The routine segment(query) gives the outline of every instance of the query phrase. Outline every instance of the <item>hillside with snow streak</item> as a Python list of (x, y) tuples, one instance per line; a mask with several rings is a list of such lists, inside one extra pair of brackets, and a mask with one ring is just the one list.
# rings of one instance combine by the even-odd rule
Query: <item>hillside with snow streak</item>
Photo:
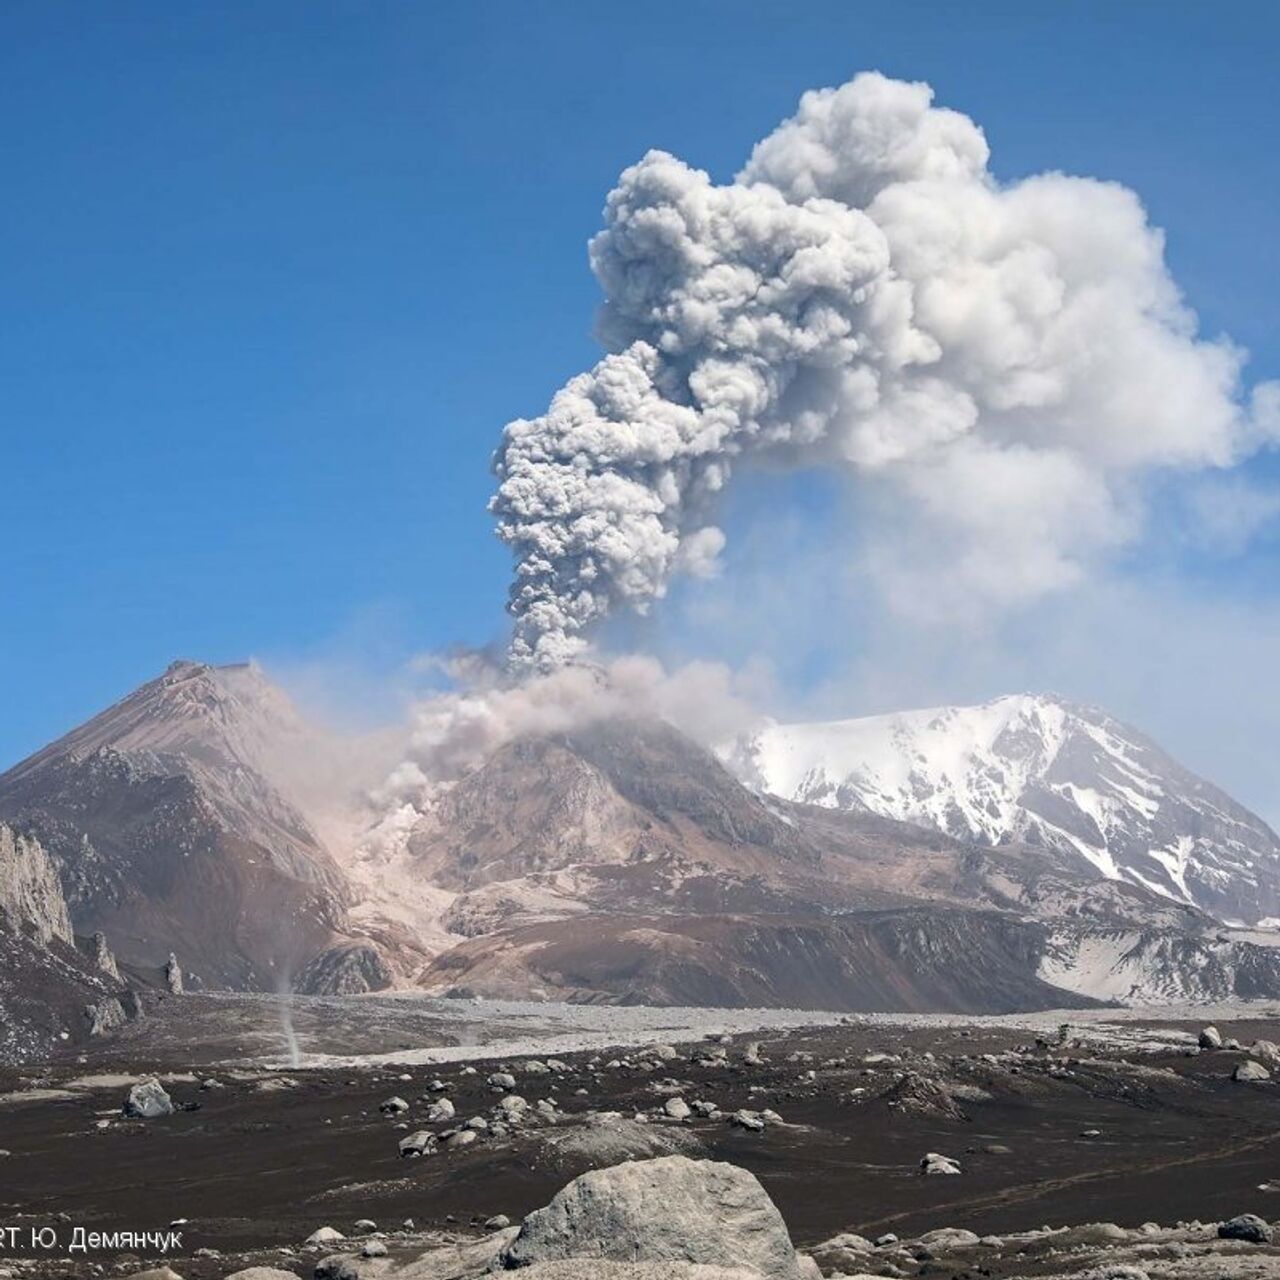
[(1100, 710), (1048, 696), (1009, 695), (978, 706), (937, 708), (836, 722), (769, 725), (733, 749), (732, 761), (758, 789), (796, 801), (845, 810), (865, 811), (934, 828), (956, 837), (990, 845), (1022, 841), (1076, 855), (1107, 878), (1125, 880), (1199, 906), (1224, 920), (1253, 922), (1280, 914), (1280, 839), (1265, 822), (1216, 787), (1185, 769), (1149, 739)]

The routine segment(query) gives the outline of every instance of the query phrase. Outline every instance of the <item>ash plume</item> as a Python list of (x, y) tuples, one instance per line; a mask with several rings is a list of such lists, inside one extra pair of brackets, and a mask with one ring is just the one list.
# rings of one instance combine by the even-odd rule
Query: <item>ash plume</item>
[(546, 672), (523, 672), (518, 680), (481, 658), (452, 659), (442, 664), (458, 687), (418, 701), (411, 709), (412, 724), (402, 761), (368, 797), (373, 814), (380, 815), (368, 839), (391, 849), (402, 843), (408, 828), (441, 791), (480, 765), (505, 743), (524, 737), (565, 733), (602, 721), (628, 717), (662, 718), (707, 746), (729, 739), (760, 723), (751, 674), (735, 673), (721, 663), (692, 662), (668, 671), (657, 659), (642, 655), (626, 655), (606, 661), (578, 662)]
[(1048, 172), (1003, 185), (991, 175), (983, 130), (963, 114), (933, 106), (931, 88), (866, 72), (843, 86), (804, 94), (796, 114), (758, 144), (738, 177), (724, 186), (672, 155), (653, 150), (620, 176), (589, 254), (605, 297), (598, 330), (609, 355), (562, 387), (543, 416), (508, 424), (495, 457), (497, 533), (514, 553), (512, 669), (548, 672), (584, 654), (592, 628), (622, 607), (642, 612), (665, 594), (675, 574), (713, 575), (726, 539), (715, 520), (719, 499), (739, 466), (839, 468), (878, 515), (859, 554), (896, 603), (906, 608), (1010, 607), (1077, 582), (1092, 560), (1141, 533), (1143, 477), (1156, 469), (1228, 468), (1280, 436), (1280, 386), (1262, 383), (1247, 397), (1240, 378), (1245, 354), (1225, 339), (1202, 340), (1163, 259), (1163, 241), (1134, 193), (1118, 184)]

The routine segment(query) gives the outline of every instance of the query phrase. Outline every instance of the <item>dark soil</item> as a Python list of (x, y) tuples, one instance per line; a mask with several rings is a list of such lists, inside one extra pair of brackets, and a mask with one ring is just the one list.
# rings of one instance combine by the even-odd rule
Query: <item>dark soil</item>
[[(568, 1118), (587, 1110), (649, 1111), (666, 1096), (657, 1086), (669, 1076), (687, 1099), (710, 1098), (724, 1110), (773, 1107), (788, 1122), (758, 1135), (705, 1119), (687, 1125), (709, 1155), (753, 1170), (779, 1206), (800, 1248), (845, 1230), (912, 1235), (939, 1226), (967, 1227), (981, 1234), (1102, 1220), (1135, 1226), (1145, 1221), (1215, 1220), (1245, 1212), (1278, 1217), (1280, 1194), (1258, 1188), (1280, 1174), (1280, 1085), (1236, 1085), (1229, 1076), (1243, 1055), (1231, 1052), (1134, 1054), (1076, 1046), (1037, 1050), (1024, 1034), (978, 1029), (891, 1030), (851, 1025), (761, 1039), (764, 1066), (743, 1066), (740, 1043), (730, 1047), (728, 1066), (696, 1067), (686, 1054), (656, 1071), (586, 1070), (587, 1054), (567, 1055), (568, 1075), (517, 1075), (519, 1093), (531, 1102), (553, 1096)], [(150, 1230), (187, 1218), (180, 1269), (187, 1280), (225, 1275), (228, 1262), (189, 1258), (201, 1246), (238, 1254), (297, 1244), (321, 1224), (345, 1230), (363, 1216), (390, 1230), (411, 1216), (419, 1228), (467, 1228), (500, 1211), (517, 1221), (584, 1168), (550, 1161), (535, 1131), (417, 1160), (399, 1159), (397, 1119), (380, 1115), (378, 1104), (395, 1093), (412, 1102), (408, 1127), (420, 1129), (430, 1080), (442, 1078), (461, 1118), (488, 1111), (498, 1099), (484, 1081), (498, 1063), (479, 1063), (477, 1075), (461, 1075), (461, 1065), (411, 1068), (406, 1082), (397, 1068), (292, 1073), (293, 1086), (264, 1090), (262, 1073), (218, 1073), (226, 1088), (202, 1091), (194, 1081), (169, 1085), (174, 1101), (199, 1108), (150, 1122), (118, 1119), (124, 1088), (111, 1085), (64, 1098), (0, 1105), (0, 1220), (10, 1226), (61, 1224), (99, 1230)], [(955, 1096), (967, 1119), (891, 1108), (887, 1096), (904, 1070), (964, 1086)], [(957, 1157), (965, 1168), (961, 1177), (921, 1177), (917, 1162), (930, 1150)], [(1274, 1023), (1220, 1024), (1224, 1036), (1276, 1038)], [(869, 1069), (859, 1062), (866, 1053), (905, 1053), (906, 1060)], [(992, 1065), (979, 1055), (1026, 1049)], [(961, 1095), (976, 1088), (992, 1095), (978, 1102)], [(58, 1275), (89, 1275), (84, 1261)], [(786, 1062), (797, 1051), (814, 1055), (814, 1061)]]

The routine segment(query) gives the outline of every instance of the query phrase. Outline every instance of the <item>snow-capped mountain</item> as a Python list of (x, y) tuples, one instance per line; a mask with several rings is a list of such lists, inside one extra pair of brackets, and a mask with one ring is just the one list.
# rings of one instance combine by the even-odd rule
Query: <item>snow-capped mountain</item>
[(1253, 922), (1280, 914), (1280, 837), (1259, 817), (1177, 763), (1149, 739), (1100, 710), (1049, 696), (1013, 695), (975, 706), (938, 708), (828, 723), (770, 724), (733, 749), (730, 759), (755, 787), (787, 799), (836, 809), (863, 811), (935, 828), (959, 839), (993, 845), (1018, 841), (1074, 854), (1107, 878), (1125, 880), (1199, 906), (1225, 920)]

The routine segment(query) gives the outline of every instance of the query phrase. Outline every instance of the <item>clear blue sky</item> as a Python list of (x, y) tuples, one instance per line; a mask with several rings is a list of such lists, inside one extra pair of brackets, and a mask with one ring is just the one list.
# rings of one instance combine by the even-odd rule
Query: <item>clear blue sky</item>
[[(0, 9), (0, 477), (4, 493), (0, 573), (0, 765), (12, 761), (182, 655), (224, 661), (252, 654), (295, 664), (353, 647), (388, 668), (416, 650), (499, 638), (508, 564), (486, 513), (489, 454), (506, 419), (541, 411), (553, 389), (597, 354), (589, 331), (597, 295), (584, 248), (619, 169), (659, 145), (726, 179), (806, 88), (840, 82), (867, 67), (934, 84), (940, 102), (972, 114), (986, 129), (1001, 177), (1054, 168), (1124, 180), (1169, 234), (1169, 260), (1209, 333), (1224, 329), (1253, 351), (1255, 371), (1280, 374), (1276, 318), (1280, 5), (1227, 3), (645, 3), (128, 3), (97, 5), (11, 0)], [(1232, 569), (1250, 584), (1277, 580), (1275, 547)]]

